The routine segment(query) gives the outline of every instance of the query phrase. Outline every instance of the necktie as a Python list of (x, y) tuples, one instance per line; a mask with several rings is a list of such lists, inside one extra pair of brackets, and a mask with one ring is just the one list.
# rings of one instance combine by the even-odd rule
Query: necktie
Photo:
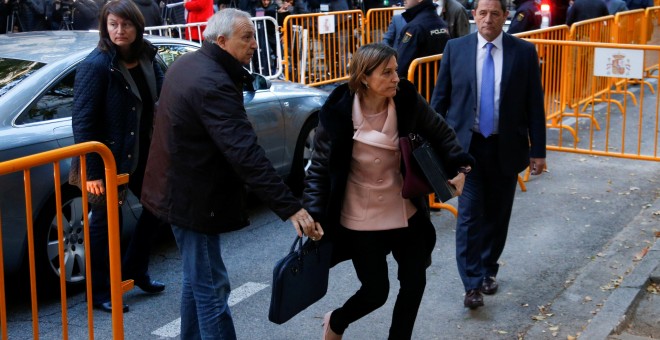
[(481, 90), (480, 103), (479, 128), (483, 136), (487, 137), (492, 134), (494, 127), (494, 61), (491, 52), (494, 45), (490, 42), (486, 44), (487, 51), (482, 70)]

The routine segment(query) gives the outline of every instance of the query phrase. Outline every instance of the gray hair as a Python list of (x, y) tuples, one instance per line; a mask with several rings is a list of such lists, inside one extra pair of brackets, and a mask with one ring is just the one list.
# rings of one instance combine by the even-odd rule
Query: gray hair
[(225, 8), (215, 13), (208, 21), (205, 29), (203, 33), (204, 39), (212, 42), (216, 41), (219, 36), (223, 36), (227, 38), (231, 37), (236, 22), (242, 18), (249, 20), (251, 19), (251, 15), (246, 12), (232, 8)]

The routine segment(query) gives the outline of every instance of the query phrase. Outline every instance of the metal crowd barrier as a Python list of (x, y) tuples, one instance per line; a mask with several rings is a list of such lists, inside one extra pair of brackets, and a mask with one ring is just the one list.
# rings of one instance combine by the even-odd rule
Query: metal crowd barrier
[[(642, 31), (643, 36), (642, 43), (653, 45), (660, 45), (660, 31), (658, 26), (660, 25), (660, 7), (654, 7), (650, 8), (647, 8), (645, 12), (645, 23), (646, 29)], [(659, 60), (653, 56), (645, 56), (645, 77), (647, 77), (654, 72), (658, 71)]]
[[(601, 105), (591, 105), (589, 111), (582, 114), (567, 115), (558, 121), (558, 128), (549, 128), (547, 149), (552, 150), (642, 160), (660, 161), (659, 147), (660, 103), (657, 96), (653, 97), (653, 102), (647, 104), (644, 99), (649, 96), (645, 86), (639, 85), (639, 105), (626, 100), (630, 83), (624, 80), (637, 77), (633, 73), (637, 67), (643, 72), (642, 62), (645, 55), (652, 54), (656, 59), (660, 51), (660, 46), (635, 44), (619, 44), (567, 41), (539, 40), (529, 40), (541, 49), (549, 45), (556, 46), (565, 51), (571, 51), (573, 56), (579, 56), (564, 64), (564, 69), (570, 68), (581, 71), (571, 75), (570, 80), (563, 83), (562, 92), (573, 93), (581, 93), (592, 98), (600, 96), (606, 99)], [(613, 86), (603, 89), (590, 85), (603, 83), (622, 83), (622, 91)], [(615, 99), (623, 103), (615, 113), (612, 109)], [(660, 78), (657, 74), (650, 77), (656, 85)], [(572, 138), (567, 141), (564, 131), (571, 131)], [(562, 96), (562, 100), (572, 100), (570, 96)], [(586, 83), (589, 89), (583, 89)]]
[[(567, 105), (573, 109), (573, 114), (583, 117), (587, 117), (590, 115), (582, 113), (588, 105), (592, 105), (597, 102), (606, 101), (610, 101), (616, 105), (623, 111), (623, 105), (620, 101), (604, 95), (605, 93), (609, 93), (610, 88), (615, 85), (611, 81), (611, 79), (601, 78), (594, 78), (588, 77), (589, 70), (593, 68), (593, 64), (585, 64), (580, 61), (593, 61), (593, 50), (576, 49), (572, 49), (565, 60), (570, 64), (576, 65), (575, 67), (565, 69), (570, 76), (565, 78), (567, 82), (573, 81), (578, 82), (577, 86), (572, 86), (564, 85), (574, 90), (567, 94)], [(570, 35), (570, 40), (575, 41), (609, 43), (616, 43), (616, 32), (615, 17), (611, 15), (575, 23), (571, 26)], [(631, 100), (636, 101), (633, 94), (628, 92)], [(583, 105), (582, 109), (579, 105)]]
[[(30, 173), (31, 168), (52, 164), (56, 207), (61, 207), (62, 201), (60, 163), (72, 157), (81, 157), (81, 176), (84, 187), (86, 175), (85, 154), (95, 152), (101, 156), (105, 165), (106, 192), (108, 215), (108, 227), (111, 295), (113, 339), (124, 339), (122, 304), (122, 293), (133, 288), (133, 280), (121, 282), (121, 273), (120, 234), (118, 216), (118, 195), (117, 186), (128, 182), (128, 175), (117, 175), (115, 160), (110, 150), (100, 142), (87, 142), (3, 162), (0, 162), (0, 176), (15, 172), (22, 171), (24, 175), (25, 207), (26, 211), (31, 302), (33, 339), (39, 339), (39, 321), (35, 259), (34, 233)], [(89, 339), (94, 339), (94, 327), (91, 276), (91, 268), (90, 261), (86, 261), (86, 281)], [(62, 339), (68, 339), (68, 327), (66, 281), (65, 275), (60, 275), (60, 293), (62, 321)], [(2, 339), (8, 339), (7, 324), (7, 315), (4, 280), (0, 280), (0, 328)], [(90, 254), (89, 244), (88, 196), (84, 190), (82, 196), (85, 253)], [(56, 209), (58, 239), (64, 240), (63, 231), (65, 227), (63, 223), (64, 218), (61, 209)], [(64, 260), (65, 256), (63, 242), (59, 241), (58, 247), (59, 268), (65, 268)], [(0, 232), (0, 275), (4, 276), (2, 243)], [(0, 217), (0, 230), (2, 230), (2, 221)]]
[[(281, 40), (279, 32), (279, 26), (274, 18), (266, 16), (250, 18), (256, 30), (257, 49), (251, 63), (248, 68), (251, 72), (260, 74), (269, 79), (274, 79), (279, 78), (282, 74), (282, 55)], [(165, 36), (191, 40), (191, 32), (196, 31), (201, 38), (206, 23), (192, 23), (188, 24), (180, 24), (146, 27), (145, 34)]]
[(615, 16), (614, 24), (615, 26), (615, 30), (613, 38), (613, 42), (625, 44), (645, 44), (643, 31), (646, 29), (644, 23), (646, 15), (644, 9), (639, 9), (637, 10), (618, 12)]
[(333, 12), (292, 15), (286, 17), (282, 28), (282, 32), (284, 44), (283, 63), (285, 79), (307, 85), (320, 85), (332, 83), (348, 79), (348, 66), (351, 56), (361, 44), (362, 38), (362, 11), (357, 10)]
[(382, 42), (385, 33), (386, 33), (393, 16), (398, 12), (402, 12), (406, 9), (403, 7), (389, 7), (387, 8), (383, 8), (371, 9), (367, 12), (362, 36), (362, 43), (365, 44)]
[[(563, 59), (560, 53), (559, 47), (547, 45), (537, 49), (539, 59), (542, 85), (544, 90), (544, 106), (546, 114), (548, 118), (548, 126), (557, 126), (558, 117), (564, 108), (559, 104), (561, 103), (560, 92), (562, 77), (561, 68)], [(569, 38), (569, 28), (565, 25), (560, 25), (542, 29), (523, 32), (515, 34), (518, 38), (529, 39), (566, 40)], [(529, 174), (528, 171), (525, 176), (525, 180), (528, 180)]]

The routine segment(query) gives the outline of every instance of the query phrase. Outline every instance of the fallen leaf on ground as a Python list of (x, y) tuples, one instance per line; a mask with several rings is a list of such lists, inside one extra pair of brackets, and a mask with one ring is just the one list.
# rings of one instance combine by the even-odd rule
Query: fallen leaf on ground
[(647, 254), (649, 249), (648, 247), (644, 247), (639, 253), (634, 256), (633, 261), (639, 261)]
[(614, 287), (612, 285), (608, 284), (600, 287), (601, 291), (606, 291), (614, 289)]
[(647, 287), (646, 289), (648, 293), (653, 294), (660, 294), (660, 285), (659, 283), (651, 282)]

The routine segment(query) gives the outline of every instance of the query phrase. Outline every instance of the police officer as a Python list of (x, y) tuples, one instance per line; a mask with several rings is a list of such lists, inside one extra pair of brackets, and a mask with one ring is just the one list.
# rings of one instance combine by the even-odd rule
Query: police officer
[(407, 78), (408, 69), (413, 60), (418, 58), (442, 53), (447, 42), (450, 38), (449, 30), (447, 25), (438, 15), (432, 0), (406, 0), (405, 5), (406, 10), (402, 15), (407, 23), (403, 28), (400, 34), (400, 44), (397, 50), (398, 56), (398, 68), (397, 72), (400, 77)]
[(542, 20), (542, 17), (539, 3), (535, 0), (514, 0), (514, 4), (516, 5), (516, 11), (512, 19), (509, 27), (507, 33), (511, 34), (523, 32), (540, 28)]

